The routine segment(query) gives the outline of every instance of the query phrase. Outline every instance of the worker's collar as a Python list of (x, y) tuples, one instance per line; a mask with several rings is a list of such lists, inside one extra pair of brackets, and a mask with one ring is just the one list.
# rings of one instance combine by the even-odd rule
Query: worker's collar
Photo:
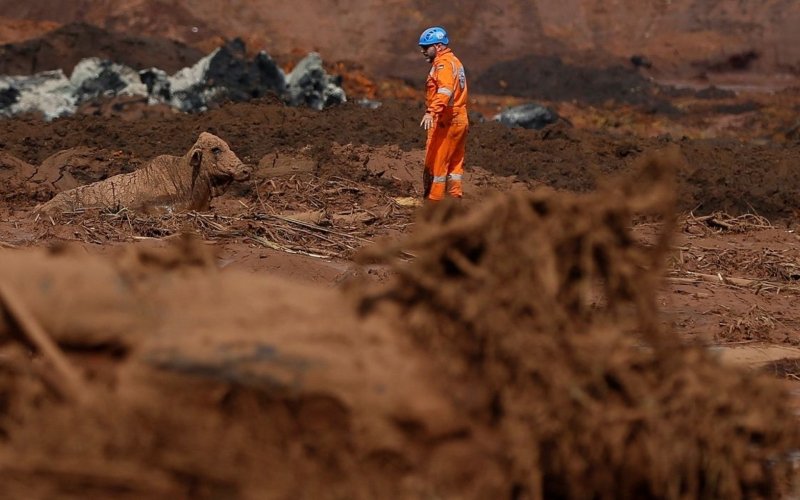
[(437, 50), (436, 56), (434, 58), (433, 63), (435, 63), (437, 59), (438, 59), (445, 54), (450, 53), (453, 51), (447, 46), (443, 46), (441, 49)]

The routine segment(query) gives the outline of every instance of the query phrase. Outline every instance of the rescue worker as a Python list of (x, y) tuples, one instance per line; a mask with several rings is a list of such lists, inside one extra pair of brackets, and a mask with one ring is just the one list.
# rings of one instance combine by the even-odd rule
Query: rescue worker
[(420, 123), (421, 127), (427, 131), (426, 153), (423, 179), (424, 183), (424, 196), (427, 200), (435, 202), (441, 200), (447, 195), (460, 199), (462, 195), (462, 181), (468, 123), (467, 108), (467, 83), (463, 65), (448, 46), (449, 40), (447, 33), (442, 27), (437, 26), (426, 29), (419, 38), (419, 45), (422, 53), (431, 66), (426, 83), (426, 111)]

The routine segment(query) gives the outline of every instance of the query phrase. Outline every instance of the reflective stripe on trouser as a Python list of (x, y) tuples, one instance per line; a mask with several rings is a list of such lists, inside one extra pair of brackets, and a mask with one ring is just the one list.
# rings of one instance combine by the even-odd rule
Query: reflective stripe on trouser
[(450, 196), (460, 198), (462, 194), (462, 180), (467, 132), (468, 126), (466, 118), (458, 117), (454, 119), (438, 121), (429, 129), (426, 148), (425, 169), (426, 173), (424, 177), (425, 185), (424, 191), (425, 197), (431, 200), (442, 200), (446, 193)]

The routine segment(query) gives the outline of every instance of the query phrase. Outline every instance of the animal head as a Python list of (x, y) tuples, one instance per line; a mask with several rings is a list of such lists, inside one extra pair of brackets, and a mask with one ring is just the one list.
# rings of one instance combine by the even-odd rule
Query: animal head
[(189, 162), (193, 172), (192, 176), (195, 180), (199, 175), (208, 179), (211, 191), (211, 196), (217, 196), (223, 193), (230, 183), (234, 181), (243, 181), (249, 179), (252, 170), (241, 162), (241, 161), (224, 141), (218, 137), (209, 133), (203, 132), (191, 149), (189, 155)]

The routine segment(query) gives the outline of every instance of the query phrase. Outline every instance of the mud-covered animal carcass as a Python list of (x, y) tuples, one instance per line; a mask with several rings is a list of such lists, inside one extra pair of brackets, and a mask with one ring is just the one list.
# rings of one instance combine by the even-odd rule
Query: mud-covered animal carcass
[(153, 159), (142, 168), (130, 173), (117, 175), (101, 181), (61, 192), (47, 202), (35, 207), (35, 213), (51, 215), (87, 208), (95, 208), (115, 210), (123, 207), (131, 209), (146, 209), (159, 206), (179, 206), (192, 210), (207, 209), (212, 198), (223, 193), (234, 180), (243, 181), (250, 177), (250, 168), (244, 165), (223, 139), (204, 131), (189, 151), (183, 156), (162, 155)]

